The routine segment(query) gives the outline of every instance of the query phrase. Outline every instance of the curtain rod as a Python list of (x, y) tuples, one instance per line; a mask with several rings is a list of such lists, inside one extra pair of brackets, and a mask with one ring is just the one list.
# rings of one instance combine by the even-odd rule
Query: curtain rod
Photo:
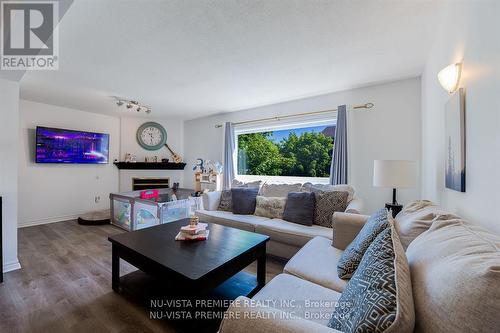
[[(245, 121), (237, 122), (233, 123), (233, 125), (239, 125), (252, 123), (256, 122), (260, 122), (273, 120), (278, 121), (282, 119), (302, 116), (309, 115), (321, 114), (326, 113), (337, 112), (337, 109), (332, 109), (328, 110), (325, 110), (309, 112), (279, 116), (264, 118)], [(369, 102), (361, 105), (356, 105), (351, 108), (353, 109), (370, 109), (374, 107), (373, 103)], [(214, 127), (219, 128), (223, 127), (223, 125), (222, 124), (218, 124)]]

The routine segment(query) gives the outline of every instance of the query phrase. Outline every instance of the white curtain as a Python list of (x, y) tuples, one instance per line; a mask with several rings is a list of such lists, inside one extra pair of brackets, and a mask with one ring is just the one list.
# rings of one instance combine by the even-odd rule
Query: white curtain
[(337, 121), (334, 142), (334, 150), (332, 156), (332, 161), (330, 171), (330, 184), (334, 185), (341, 184), (347, 184), (348, 178), (348, 154), (347, 137), (347, 108), (345, 104), (338, 107), (337, 114)]
[(234, 163), (235, 141), (235, 137), (233, 124), (229, 122), (226, 122), (224, 127), (225, 131), (224, 136), (224, 155), (223, 178), (223, 189), (230, 189), (235, 175), (234, 168)]

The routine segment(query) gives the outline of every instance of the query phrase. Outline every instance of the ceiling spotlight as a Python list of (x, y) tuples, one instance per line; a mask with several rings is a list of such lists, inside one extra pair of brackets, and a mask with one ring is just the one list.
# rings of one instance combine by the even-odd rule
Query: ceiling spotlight
[(125, 105), (127, 109), (133, 109), (137, 111), (138, 112), (145, 112), (146, 114), (150, 114), (151, 112), (151, 108), (147, 106), (143, 105), (138, 101), (136, 100), (132, 100), (122, 99), (118, 97), (115, 97), (115, 102), (118, 107)]

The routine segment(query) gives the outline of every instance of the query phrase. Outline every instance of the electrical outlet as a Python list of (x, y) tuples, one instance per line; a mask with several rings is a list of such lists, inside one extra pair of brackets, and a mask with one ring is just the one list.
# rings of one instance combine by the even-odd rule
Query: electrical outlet
[(100, 202), (101, 199), (100, 196), (95, 196), (94, 200), (95, 198), (95, 202), (96, 204)]

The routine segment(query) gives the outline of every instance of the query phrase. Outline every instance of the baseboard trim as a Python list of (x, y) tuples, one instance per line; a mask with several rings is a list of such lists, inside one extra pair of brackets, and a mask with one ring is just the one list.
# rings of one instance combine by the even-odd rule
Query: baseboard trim
[(83, 211), (82, 213), (76, 214), (59, 216), (55, 217), (44, 218), (36, 220), (20, 222), (18, 225), (18, 228), (22, 228), (52, 223), (61, 222), (71, 220), (75, 220), (80, 216), (84, 214)]
[(4, 263), (3, 268), (3, 273), (5, 273), (16, 270), (21, 269), (21, 266), (19, 260), (15, 260), (15, 261), (8, 263)]

